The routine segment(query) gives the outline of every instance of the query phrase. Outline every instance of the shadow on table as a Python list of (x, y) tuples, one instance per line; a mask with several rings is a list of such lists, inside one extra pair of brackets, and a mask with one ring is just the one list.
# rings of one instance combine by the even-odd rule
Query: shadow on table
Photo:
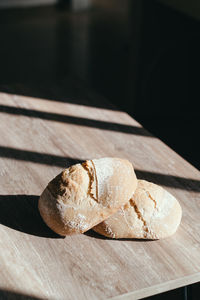
[(72, 116), (64, 114), (49, 112), (42, 111), (30, 109), (4, 105), (0, 105), (0, 112), (13, 115), (19, 115), (28, 117), (33, 118), (42, 119), (44, 120), (60, 122), (70, 124), (92, 128), (117, 132), (127, 133), (130, 134), (139, 135), (149, 137), (154, 137), (149, 132), (142, 127), (130, 125), (123, 124), (114, 122), (106, 121), (99, 120)]
[(120, 110), (116, 106), (107, 101), (103, 96), (99, 96), (95, 91), (91, 91), (91, 87), (87, 87), (85, 82), (80, 81), (80, 79), (72, 78), (68, 76), (68, 77), (63, 80), (59, 81), (59, 83), (55, 82), (45, 82), (41, 85), (36, 83), (34, 84), (26, 83), (7, 85), (0, 85), (0, 92), (1, 92), (35, 98), (39, 98), (45, 100), (52, 100), (56, 102), (60, 102), (72, 104), (79, 105), (94, 107), (103, 109)]
[(22, 232), (37, 236), (49, 238), (62, 238), (62, 237), (53, 232), (51, 229), (46, 226), (41, 217), (38, 210), (38, 201), (39, 197), (35, 195), (0, 195), (0, 224)]
[(102, 235), (99, 234), (91, 229), (91, 230), (88, 231), (84, 233), (86, 235), (92, 238), (106, 240), (121, 241), (127, 241), (142, 242), (152, 242), (152, 240), (148, 239), (137, 239), (131, 238), (133, 239), (129, 238), (123, 239), (124, 238), (117, 239), (106, 237)]
[(42, 164), (51, 166), (55, 166), (63, 168), (66, 168), (74, 164), (80, 163), (84, 161), (77, 158), (72, 158), (64, 156), (59, 156), (59, 155), (43, 153), (39, 152), (20, 149), (8, 147), (0, 146), (0, 157), (7, 158), (16, 159), (14, 160), (24, 161)]
[(5, 290), (3, 290), (1, 288), (0, 293), (0, 299), (3, 300), (42, 300), (46, 298), (39, 298), (34, 296), (22, 294), (17, 292)]
[(170, 187), (183, 190), (196, 192), (199, 193), (200, 191), (200, 180), (182, 177), (168, 174), (165, 174), (153, 172), (142, 170), (137, 170), (136, 168), (135, 172), (138, 179), (142, 179), (145, 180), (150, 181), (156, 184), (167, 187)]
[[(66, 168), (74, 164), (81, 163), (84, 161), (79, 158), (74, 158), (68, 157), (52, 154), (43, 153), (32, 151), (19, 149), (15, 148), (0, 146), (0, 157), (7, 158), (16, 159), (14, 160), (24, 161), (42, 164), (51, 166), (55, 166), (63, 168)], [(147, 171), (135, 169), (136, 174), (138, 179), (142, 179), (153, 182), (153, 183), (168, 187), (184, 190), (196, 192), (200, 193), (200, 180), (196, 179), (182, 177), (173, 175)]]

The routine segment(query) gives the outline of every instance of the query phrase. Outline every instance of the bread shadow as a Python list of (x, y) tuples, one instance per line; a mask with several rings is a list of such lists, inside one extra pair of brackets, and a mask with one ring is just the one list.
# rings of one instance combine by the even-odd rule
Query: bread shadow
[(92, 238), (106, 240), (112, 240), (117, 242), (118, 241), (126, 241), (141, 242), (139, 243), (144, 242), (150, 242), (155, 241), (157, 240), (146, 239), (142, 239), (128, 238), (124, 238), (116, 239), (103, 236), (99, 234), (91, 229), (91, 230), (88, 231), (84, 233), (86, 235)]
[(33, 195), (24, 195), (18, 194), (20, 195), (0, 195), (0, 224), (11, 228), (21, 232), (36, 236), (50, 238), (64, 238), (57, 234), (52, 231), (43, 221), (38, 210), (38, 202), (39, 196)]
[[(38, 202), (39, 196), (33, 195), (26, 195), (21, 194), (17, 195), (0, 195), (0, 224), (21, 232), (36, 236), (48, 238), (60, 238), (64, 239), (65, 237), (59, 235), (52, 231), (43, 221), (40, 215), (38, 208)], [(97, 233), (91, 229), (83, 234), (92, 238), (105, 240), (122, 241), (147, 242), (151, 241), (153, 240), (141, 239), (114, 239), (103, 236)]]

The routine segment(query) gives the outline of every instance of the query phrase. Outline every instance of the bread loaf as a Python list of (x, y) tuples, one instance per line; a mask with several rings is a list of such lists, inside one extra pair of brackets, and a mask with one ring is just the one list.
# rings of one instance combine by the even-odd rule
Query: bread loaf
[(182, 211), (178, 201), (171, 194), (161, 187), (155, 184), (142, 180), (138, 180), (138, 185), (134, 194), (127, 204), (106, 220), (94, 227), (93, 230), (105, 236), (113, 238), (128, 238), (151, 239), (159, 239), (167, 237), (175, 233), (181, 221)]
[(137, 180), (131, 163), (126, 160), (115, 158), (102, 158), (87, 161), (82, 164), (76, 164), (66, 169), (51, 181), (40, 196), (38, 205), (40, 213), (45, 223), (54, 231), (59, 234), (64, 236), (70, 234), (79, 233), (83, 233), (104, 220), (117, 211), (123, 205), (128, 201), (135, 190), (137, 185)]

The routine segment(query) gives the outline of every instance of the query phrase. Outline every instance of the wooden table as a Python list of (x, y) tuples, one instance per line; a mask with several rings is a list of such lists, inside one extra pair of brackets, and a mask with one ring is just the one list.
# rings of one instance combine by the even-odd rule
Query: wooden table
[[(143, 129), (137, 122), (125, 113), (116, 109), (99, 98), (88, 93), (78, 97), (70, 98), (70, 86), (65, 96), (58, 98), (58, 91), (49, 84), (49, 100), (0, 92), (0, 172), (1, 178), (0, 213), (0, 299), (12, 296), (17, 299), (18, 295), (25, 295), (21, 299), (53, 299), (126, 299), (137, 299), (200, 281), (200, 173), (166, 145)], [(139, 178), (147, 179), (163, 186), (180, 201), (183, 211), (182, 223), (176, 234), (170, 238), (158, 241), (114, 240), (101, 237), (91, 231), (85, 234), (61, 238), (48, 229), (41, 219), (37, 209), (38, 197), (49, 181), (64, 168), (78, 161), (107, 156), (127, 158), (132, 162)], [(24, 94), (30, 94), (24, 90)]]

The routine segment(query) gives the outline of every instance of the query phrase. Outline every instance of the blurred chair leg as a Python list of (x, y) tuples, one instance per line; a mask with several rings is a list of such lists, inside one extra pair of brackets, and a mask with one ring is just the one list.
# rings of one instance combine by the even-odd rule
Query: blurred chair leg
[(86, 9), (90, 8), (91, 4), (91, 0), (70, 0), (70, 6), (73, 11), (85, 10)]
[(187, 285), (189, 286), (185, 286), (183, 289), (184, 300), (193, 300), (193, 293), (192, 288), (193, 290), (193, 285)]
[(182, 289), (185, 289), (183, 290), (184, 294), (184, 300), (189, 300), (188, 295), (188, 286), (186, 286)]
[(91, 6), (91, 0), (57, 0), (58, 6), (61, 8), (68, 8), (73, 11), (75, 12), (77, 11), (89, 9)]

